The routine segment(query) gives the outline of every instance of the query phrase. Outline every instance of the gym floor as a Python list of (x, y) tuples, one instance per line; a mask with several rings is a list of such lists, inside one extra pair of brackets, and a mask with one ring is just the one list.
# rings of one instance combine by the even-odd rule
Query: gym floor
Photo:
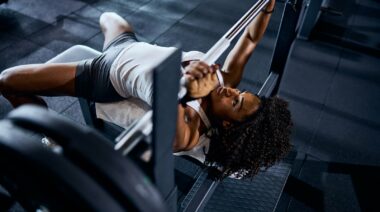
[[(310, 40), (295, 40), (280, 88), (279, 95), (289, 100), (294, 121), (293, 142), (298, 153), (279, 205), (276, 211), (358, 211), (372, 209), (379, 209), (375, 195), (380, 189), (377, 181), (380, 177), (380, 114), (378, 110), (380, 106), (380, 62), (379, 58), (380, 46), (380, 2), (373, 0), (330, 0), (332, 7), (343, 14), (323, 13)], [(240, 0), (238, 4), (234, 1), (221, 0), (74, 0), (49, 1), (45, 0), (9, 0), (9, 3), (0, 5), (0, 70), (17, 65), (33, 63), (43, 63), (73, 45), (82, 44), (98, 50), (102, 48), (103, 38), (98, 25), (98, 19), (101, 13), (107, 11), (117, 12), (132, 24), (140, 40), (155, 43), (159, 45), (180, 47), (185, 51), (194, 50), (207, 51), (254, 2), (249, 0)], [(265, 36), (249, 62), (241, 87), (257, 92), (267, 76), (283, 6), (283, 1), (278, 1), (277, 7)], [(50, 108), (80, 123), (84, 122), (77, 99), (68, 97), (47, 97), (46, 100)], [(0, 96), (0, 119), (13, 109), (4, 98)]]

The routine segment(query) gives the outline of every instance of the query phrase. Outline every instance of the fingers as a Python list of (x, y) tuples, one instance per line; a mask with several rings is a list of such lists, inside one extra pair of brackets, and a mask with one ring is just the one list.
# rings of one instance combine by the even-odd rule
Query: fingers
[(210, 68), (212, 69), (211, 73), (215, 73), (219, 68), (220, 70), (220, 65), (218, 64), (213, 64), (213, 66), (212, 64)]
[(202, 62), (198, 61), (193, 61), (195, 62), (191, 62), (189, 66), (186, 67), (186, 72), (184, 73), (191, 75), (195, 78), (200, 79), (198, 78), (203, 78), (203, 76), (209, 72), (209, 68), (208, 65)]
[(214, 73), (218, 68), (220, 66), (216, 65), (208, 66), (207, 64), (201, 61), (192, 61), (185, 69), (185, 74), (191, 75), (193, 78), (198, 79), (205, 77), (206, 75), (210, 73)]
[[(188, 80), (186, 84), (185, 85), (187, 89), (189, 96), (190, 96), (194, 98), (198, 98), (206, 96), (213, 90), (218, 86), (219, 82), (217, 78), (216, 73), (208, 73), (208, 74), (203, 77), (204, 78), (196, 79), (194, 78), (191, 80)], [(189, 79), (190, 76), (191, 75), (189, 75), (184, 75)]]

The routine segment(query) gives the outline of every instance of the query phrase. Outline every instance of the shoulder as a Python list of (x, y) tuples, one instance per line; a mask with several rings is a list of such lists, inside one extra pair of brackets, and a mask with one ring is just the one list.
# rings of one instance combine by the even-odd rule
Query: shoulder
[(200, 118), (196, 111), (192, 108), (188, 106), (183, 110), (185, 110), (184, 113), (186, 120), (187, 118), (188, 123), (194, 125), (198, 123), (199, 125), (200, 121)]
[(190, 107), (186, 107), (185, 112), (185, 117), (184, 117), (186, 120), (190, 129), (190, 138), (187, 145), (185, 150), (189, 150), (196, 146), (199, 142), (199, 140), (201, 133), (200, 128), (201, 124), (201, 120), (198, 114), (194, 109)]
[(177, 125), (176, 140), (174, 144), (174, 150), (177, 151), (184, 151), (192, 149), (192, 148), (198, 144), (199, 139), (200, 135), (199, 131), (200, 123), (200, 119), (195, 110), (190, 107), (185, 107), (179, 106), (178, 112)]

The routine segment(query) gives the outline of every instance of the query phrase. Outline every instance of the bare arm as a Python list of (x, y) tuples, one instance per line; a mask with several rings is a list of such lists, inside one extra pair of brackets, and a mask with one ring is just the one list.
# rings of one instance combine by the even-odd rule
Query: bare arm
[(191, 114), (195, 112), (188, 108), (183, 107), (182, 105), (178, 105), (177, 126), (175, 138), (173, 145), (173, 152), (184, 151), (189, 150), (195, 146), (198, 143), (199, 137), (198, 125), (200, 120), (193, 114)]
[[(205, 63), (201, 61), (193, 62), (185, 68), (185, 74), (184, 74), (186, 81), (185, 85), (189, 96), (193, 98), (200, 98), (207, 95), (218, 85), (218, 81), (217, 77), (215, 73), (217, 66), (215, 65), (209, 66)], [(175, 140), (173, 144), (173, 148), (174, 152), (189, 150), (196, 146), (199, 140), (199, 136), (200, 134), (199, 129), (201, 122), (200, 118), (193, 109), (180, 104), (178, 105), (177, 126)]]
[[(243, 74), (244, 68), (247, 62), (259, 42), (263, 36), (269, 22), (271, 15), (270, 13), (259, 12), (261, 13), (249, 24), (236, 44), (230, 52), (223, 66), (222, 72), (225, 83), (225, 86), (232, 87), (237, 87), (241, 80)], [(265, 9), (267, 11), (273, 11), (275, 4), (275, 0), (271, 0)]]

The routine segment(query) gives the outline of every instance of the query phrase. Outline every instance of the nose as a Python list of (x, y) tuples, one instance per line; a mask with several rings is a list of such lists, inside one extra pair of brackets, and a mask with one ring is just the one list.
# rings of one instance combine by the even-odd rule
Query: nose
[(232, 95), (239, 95), (239, 93), (240, 93), (238, 89), (228, 88), (224, 87), (226, 88), (222, 88), (226, 91), (224, 93), (226, 97), (230, 97)]

